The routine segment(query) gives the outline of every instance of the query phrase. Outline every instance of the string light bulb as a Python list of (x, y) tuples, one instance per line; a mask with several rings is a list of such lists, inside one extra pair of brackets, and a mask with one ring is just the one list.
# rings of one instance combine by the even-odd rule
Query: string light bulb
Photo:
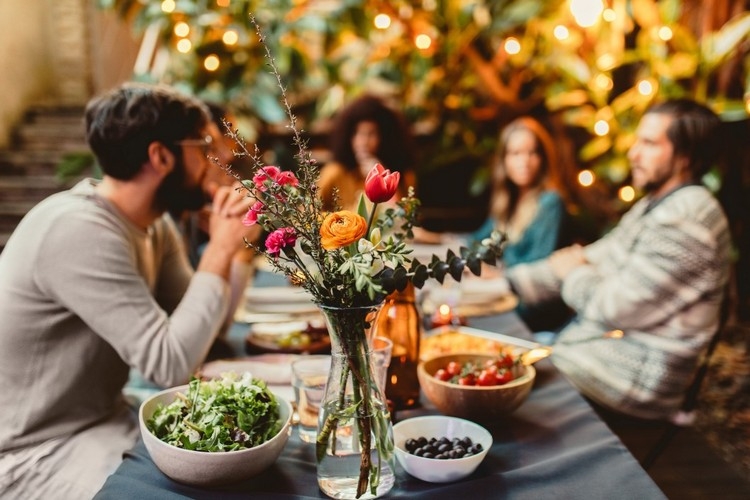
[(553, 30), (553, 34), (555, 38), (561, 41), (565, 40), (569, 37), (570, 33), (567, 27), (563, 25), (557, 25)]
[(505, 41), (503, 46), (506, 53), (513, 55), (518, 54), (521, 50), (521, 46), (520, 42), (517, 38), (513, 37), (508, 37)]
[(184, 54), (188, 53), (192, 49), (192, 45), (191, 41), (185, 38), (183, 38), (177, 42), (176, 47), (179, 52)]
[(610, 23), (615, 21), (617, 17), (615, 10), (611, 8), (607, 8), (602, 11), (602, 17), (606, 22), (610, 22)]
[(594, 125), (594, 131), (597, 136), (604, 136), (608, 134), (610, 130), (609, 124), (604, 120), (598, 120)]
[(668, 41), (672, 39), (673, 37), (673, 32), (671, 28), (667, 26), (663, 26), (658, 29), (657, 36), (663, 41)]
[(577, 177), (578, 182), (581, 186), (585, 187), (589, 187), (594, 184), (595, 178), (595, 174), (590, 170), (587, 169), (580, 171)]
[(386, 14), (382, 13), (375, 16), (374, 21), (374, 26), (378, 29), (384, 30), (390, 27), (391, 23), (391, 17)]
[(607, 75), (603, 73), (598, 73), (595, 78), (595, 85), (599, 88), (603, 90), (611, 90), (613, 87), (613, 80)]
[(188, 35), (190, 31), (190, 27), (187, 23), (183, 22), (179, 22), (175, 24), (173, 31), (176, 36), (183, 38), (187, 36), (189, 36)]
[(604, 10), (604, 6), (602, 0), (571, 0), (570, 6), (570, 10), (576, 23), (583, 28), (593, 27)]
[(651, 81), (645, 79), (640, 81), (637, 85), (637, 89), (640, 94), (644, 96), (649, 96), (653, 94), (655, 90), (654, 85)]
[(206, 56), (203, 65), (206, 70), (212, 72), (218, 69), (220, 65), (220, 61), (217, 55), (213, 54)]
[(239, 36), (237, 32), (233, 30), (228, 30), (222, 35), (222, 40), (226, 46), (231, 46), (236, 45), (239, 39)]
[(176, 4), (174, 0), (163, 0), (161, 4), (161, 10), (166, 13), (173, 13), (176, 7)]
[(415, 46), (421, 50), (425, 50), (429, 48), (432, 44), (432, 40), (429, 35), (425, 34), (420, 34), (415, 37)]
[(618, 197), (623, 201), (628, 203), (633, 201), (635, 198), (635, 189), (631, 186), (627, 185), (622, 187), (618, 191)]

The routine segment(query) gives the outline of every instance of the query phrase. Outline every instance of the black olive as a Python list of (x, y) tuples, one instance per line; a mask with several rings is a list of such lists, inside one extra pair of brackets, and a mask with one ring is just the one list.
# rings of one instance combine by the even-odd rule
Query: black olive
[(468, 437), (450, 439), (446, 437), (437, 438), (433, 437), (429, 439), (422, 437), (416, 439), (407, 439), (405, 446), (407, 451), (417, 456), (421, 456), (425, 458), (446, 459), (458, 459), (467, 457), (481, 453), (484, 449), (480, 443), (473, 443), (471, 439)]

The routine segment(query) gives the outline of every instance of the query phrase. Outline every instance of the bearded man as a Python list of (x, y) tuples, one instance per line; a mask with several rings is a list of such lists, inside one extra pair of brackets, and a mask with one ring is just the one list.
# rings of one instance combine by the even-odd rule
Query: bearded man
[[(134, 444), (138, 435), (137, 420), (120, 393), (132, 368), (157, 385), (166, 387), (186, 383), (203, 360), (227, 315), (230, 291), (227, 281), (233, 256), (243, 245), (243, 237), (253, 238), (241, 221), (250, 203), (229, 186), (207, 194), (202, 188), (210, 163), (209, 116), (204, 104), (165, 87), (127, 84), (92, 100), (85, 110), (87, 140), (104, 174), (101, 181), (86, 179), (69, 190), (51, 196), (32, 209), (19, 224), (0, 257), (0, 380), (6, 402), (0, 406), (0, 491), (12, 498), (91, 498), (122, 459), (122, 453)], [(168, 213), (203, 208), (209, 194), (212, 198), (210, 240), (195, 271), (190, 267), (181, 237)]]
[(613, 230), (591, 245), (567, 247), (554, 253), (547, 259), (534, 264), (517, 266), (507, 272), (508, 280), (524, 302), (537, 303), (553, 297), (561, 297), (577, 315), (560, 333), (554, 345), (553, 362), (584, 395), (605, 409), (638, 418), (664, 420), (676, 413), (696, 366), (698, 357), (718, 327), (720, 308), (729, 274), (730, 240), (727, 220), (717, 199), (698, 182), (720, 154), (716, 144), (720, 120), (710, 109), (689, 100), (672, 100), (653, 106), (644, 115), (637, 129), (635, 142), (629, 151), (633, 185), (644, 193)]

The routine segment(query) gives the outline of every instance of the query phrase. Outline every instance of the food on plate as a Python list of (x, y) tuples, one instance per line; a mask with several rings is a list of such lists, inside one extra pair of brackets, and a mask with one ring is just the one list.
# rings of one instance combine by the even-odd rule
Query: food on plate
[(509, 353), (513, 350), (500, 342), (463, 333), (456, 331), (445, 331), (424, 338), (421, 343), (420, 352), (420, 359), (425, 360), (444, 354), (459, 353), (480, 353), (494, 355), (499, 355)]
[(472, 456), (476, 454), (481, 453), (484, 449), (481, 443), (473, 443), (469, 435), (462, 438), (455, 437), (451, 439), (444, 436), (437, 438), (433, 437), (429, 439), (422, 436), (416, 439), (411, 438), (406, 440), (405, 445), (406, 451), (414, 455), (426, 458), (441, 459), (458, 459)]
[(509, 354), (503, 354), (493, 359), (483, 360), (467, 360), (462, 362), (450, 361), (444, 366), (438, 369), (433, 376), (442, 381), (467, 386), (492, 386), (503, 385), (515, 379), (524, 373), (520, 367), (520, 358), (515, 358)]
[(146, 423), (149, 431), (162, 441), (177, 447), (190, 450), (211, 452), (240, 450), (254, 447), (264, 443), (278, 434), (282, 426), (278, 401), (265, 383), (246, 372), (241, 375), (231, 373), (210, 381), (191, 380), (186, 394), (178, 393), (176, 399), (169, 405), (160, 405)]
[(325, 323), (321, 320), (313, 320), (309, 321), (300, 321), (277, 323), (260, 323), (253, 325), (246, 341), (246, 346), (249, 353), (266, 352), (270, 351), (277, 352), (297, 353), (306, 352), (321, 352), (330, 347), (330, 341)]

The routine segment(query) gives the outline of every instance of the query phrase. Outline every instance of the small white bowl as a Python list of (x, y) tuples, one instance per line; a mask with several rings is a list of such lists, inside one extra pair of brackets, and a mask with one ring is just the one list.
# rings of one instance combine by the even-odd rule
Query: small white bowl
[[(395, 445), (395, 452), (398, 463), (411, 475), (424, 481), (436, 483), (452, 482), (466, 477), (473, 473), (486, 456), (493, 443), (492, 435), (483, 427), (473, 422), (455, 417), (437, 415), (411, 418), (399, 422), (393, 426)], [(483, 449), (480, 453), (467, 457), (455, 459), (444, 459), (426, 458), (414, 455), (406, 451), (405, 442), (411, 438), (416, 439), (423, 436), (427, 439), (445, 437), (449, 439), (468, 437), (475, 443), (481, 444)]]
[(275, 462), (281, 453), (289, 438), (292, 413), (291, 405), (286, 399), (274, 393), (279, 405), (279, 410), (282, 427), (278, 434), (263, 444), (248, 449), (224, 452), (212, 452), (185, 450), (162, 441), (148, 430), (145, 423), (152, 415), (159, 404), (167, 405), (173, 402), (177, 392), (187, 393), (188, 385), (183, 385), (165, 390), (154, 395), (142, 403), (139, 410), (139, 421), (141, 433), (146, 448), (157, 467), (166, 475), (176, 481), (187, 484), (199, 486), (208, 486), (240, 481), (258, 474)]

